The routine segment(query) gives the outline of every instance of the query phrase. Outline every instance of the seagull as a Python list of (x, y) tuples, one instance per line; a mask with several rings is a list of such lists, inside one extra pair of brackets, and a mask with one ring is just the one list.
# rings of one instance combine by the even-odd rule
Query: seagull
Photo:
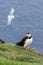
[(28, 46), (32, 43), (33, 39), (32, 35), (29, 33), (27, 33), (25, 37), (19, 42), (16, 43), (16, 45), (21, 46), (25, 48), (26, 47), (30, 47)]
[(7, 26), (8, 25), (10, 25), (12, 21), (12, 19), (14, 19), (15, 18), (14, 13), (15, 12), (14, 8), (11, 8), (11, 10), (8, 16)]

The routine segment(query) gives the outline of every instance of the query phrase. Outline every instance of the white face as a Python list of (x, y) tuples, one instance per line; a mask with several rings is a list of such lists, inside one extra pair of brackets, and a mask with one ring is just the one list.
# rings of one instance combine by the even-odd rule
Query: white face
[(26, 34), (27, 37), (33, 36), (30, 34)]

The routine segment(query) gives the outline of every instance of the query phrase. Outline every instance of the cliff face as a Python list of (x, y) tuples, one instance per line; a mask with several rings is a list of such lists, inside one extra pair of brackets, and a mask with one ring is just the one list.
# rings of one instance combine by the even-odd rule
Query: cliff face
[(43, 55), (37, 52), (35, 49), (31, 48), (28, 50), (26, 50), (22, 47), (17, 46), (13, 44), (9, 44), (7, 43), (5, 44), (0, 44), (0, 65), (37, 65), (35, 64), (39, 65), (43, 65)]

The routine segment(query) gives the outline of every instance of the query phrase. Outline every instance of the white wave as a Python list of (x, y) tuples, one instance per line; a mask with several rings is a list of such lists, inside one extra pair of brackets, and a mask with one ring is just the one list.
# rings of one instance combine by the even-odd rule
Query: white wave
[(12, 19), (14, 19), (15, 18), (14, 13), (15, 12), (14, 8), (11, 8), (11, 10), (8, 16), (7, 26), (8, 25), (10, 25), (12, 21)]

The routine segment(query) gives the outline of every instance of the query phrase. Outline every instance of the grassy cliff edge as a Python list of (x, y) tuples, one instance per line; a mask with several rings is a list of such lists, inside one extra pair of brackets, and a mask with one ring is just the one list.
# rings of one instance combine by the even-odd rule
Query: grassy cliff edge
[(7, 44), (0, 44), (0, 65), (37, 65), (35, 64), (39, 65), (43, 65), (43, 55), (39, 53), (35, 50), (34, 49), (32, 50), (27, 51), (22, 47), (16, 46), (15, 44), (11, 44), (5, 43)]

